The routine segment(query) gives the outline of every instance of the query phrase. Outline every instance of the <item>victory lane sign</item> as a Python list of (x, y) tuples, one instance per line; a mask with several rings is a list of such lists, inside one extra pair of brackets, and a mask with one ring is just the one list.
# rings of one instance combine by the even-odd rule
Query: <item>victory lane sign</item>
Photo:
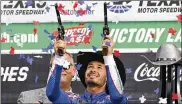
[[(131, 43), (133, 41), (137, 43), (143, 42), (146, 43), (157, 42), (155, 43), (162, 41), (160, 40), (162, 35), (166, 35), (167, 36), (166, 38), (166, 42), (181, 42), (181, 29), (176, 33), (176, 37), (174, 37), (171, 33), (165, 34), (166, 31), (168, 31), (167, 28), (147, 28), (149, 29), (143, 28), (124, 28), (120, 29), (112, 29), (110, 33), (110, 36), (114, 39), (112, 40), (118, 43), (121, 43), (126, 42)], [(152, 37), (151, 34), (155, 34), (155, 38)]]

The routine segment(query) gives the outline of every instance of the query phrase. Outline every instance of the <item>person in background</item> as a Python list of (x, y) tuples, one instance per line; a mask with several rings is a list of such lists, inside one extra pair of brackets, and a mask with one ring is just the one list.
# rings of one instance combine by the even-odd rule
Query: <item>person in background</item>
[[(42, 88), (28, 91), (21, 92), (17, 101), (18, 104), (23, 104), (27, 103), (36, 104), (44, 104), (44, 103), (46, 104), (51, 103), (47, 97), (46, 94), (46, 87)], [(78, 96), (78, 94), (73, 93), (72, 90), (71, 85), (71, 81), (74, 76), (76, 72), (74, 65), (74, 62), (71, 55), (72, 54), (66, 53), (66, 57), (67, 61), (71, 63), (70, 67), (65, 70), (60, 74), (62, 75), (61, 78), (62, 80), (59, 82), (61, 83), (59, 87), (61, 89), (71, 96), (69, 97), (74, 96)], [(55, 66), (55, 65), (53, 61), (55, 56), (55, 55), (54, 53), (51, 57), (50, 62), (50, 66), (49, 70), (50, 69), (47, 81), (48, 81), (48, 80), (50, 76), (53, 72), (53, 68), (51, 68)]]

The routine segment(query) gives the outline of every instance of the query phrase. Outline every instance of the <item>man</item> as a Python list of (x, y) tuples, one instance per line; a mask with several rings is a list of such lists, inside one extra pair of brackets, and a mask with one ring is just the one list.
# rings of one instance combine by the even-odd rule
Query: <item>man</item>
[[(44, 103), (49, 103), (49, 104), (51, 103), (48, 99), (46, 95), (46, 87), (42, 88), (29, 91), (21, 92), (17, 101), (18, 104), (27, 103), (39, 104)], [(71, 84), (72, 77), (74, 76), (76, 71), (73, 65), (74, 65), (73, 59), (72, 58), (70, 54), (68, 53), (66, 53), (67, 62), (68, 61), (70, 62), (72, 66), (71, 66), (66, 70), (65, 70), (60, 74), (62, 75), (61, 78), (62, 80), (60, 81), (61, 85), (58, 87), (60, 88), (67, 93), (72, 96), (79, 96), (76, 94), (72, 93)], [(50, 60), (50, 69), (48, 78), (48, 80), (53, 71), (52, 66), (54, 66), (55, 65), (53, 61), (55, 55), (53, 55)]]
[[(58, 103), (90, 103), (88, 104), (97, 103), (102, 103), (123, 104), (127, 104), (127, 98), (122, 95), (123, 91), (123, 87), (126, 79), (124, 67), (122, 62), (117, 57), (113, 57), (113, 47), (114, 43), (113, 42), (109, 36), (105, 36), (108, 37), (102, 43), (102, 48), (107, 47), (108, 51), (108, 53), (106, 56), (102, 56), (102, 54), (94, 53), (81, 53), (80, 51), (78, 58), (77, 63), (82, 65), (81, 69), (78, 71), (79, 73), (80, 78), (82, 82), (86, 88), (86, 90), (82, 96), (81, 97), (77, 97), (69, 98), (64, 92), (64, 91), (58, 89), (59, 83), (60, 78), (61, 74), (59, 74), (63, 69), (64, 63), (56, 63), (55, 70), (54, 68), (55, 72), (49, 80), (48, 85), (46, 91), (46, 93), (50, 101), (55, 104)], [(63, 41), (59, 44), (62, 44), (63, 53), (66, 49), (66, 46), (64, 41)], [(110, 42), (110, 46), (105, 46), (106, 42)], [(63, 56), (58, 58), (65, 60)]]

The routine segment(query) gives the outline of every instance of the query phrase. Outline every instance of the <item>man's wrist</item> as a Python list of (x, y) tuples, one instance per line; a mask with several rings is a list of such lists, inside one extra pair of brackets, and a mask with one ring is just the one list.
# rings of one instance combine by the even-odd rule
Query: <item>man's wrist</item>
[(56, 64), (63, 66), (61, 65), (63, 65), (65, 60), (66, 60), (66, 56), (65, 55), (61, 56), (60, 56), (56, 54), (55, 55), (53, 63)]
[(108, 53), (107, 56), (112, 56), (113, 54), (112, 53)]
[(105, 65), (111, 65), (115, 64), (114, 57), (112, 53), (111, 55), (103, 56), (104, 61)]

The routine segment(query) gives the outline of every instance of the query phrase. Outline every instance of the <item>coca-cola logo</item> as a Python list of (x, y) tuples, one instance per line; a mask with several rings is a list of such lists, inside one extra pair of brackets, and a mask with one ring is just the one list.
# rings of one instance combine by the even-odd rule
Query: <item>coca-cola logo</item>
[(136, 70), (134, 74), (134, 79), (137, 81), (144, 81), (148, 80), (155, 81), (159, 81), (159, 79), (157, 78), (160, 74), (160, 67), (155, 68), (155, 67), (148, 68), (148, 64), (144, 63), (142, 63)]
[[(140, 65), (139, 66), (136, 70), (134, 74), (134, 79), (139, 82), (142, 81), (150, 80), (153, 81), (160, 81), (158, 78), (158, 77), (160, 74), (160, 67), (150, 67), (149, 69), (148, 64), (144, 63), (143, 63)], [(172, 68), (173, 72), (172, 71), (173, 75), (172, 78), (174, 81), (175, 77), (175, 70), (178, 70), (179, 75), (176, 76), (181, 79), (179, 80), (182, 81), (182, 69), (179, 68), (179, 69)], [(166, 77), (168, 76), (166, 72)], [(167, 69), (166, 70), (167, 72)], [(167, 81), (167, 78), (166, 79)]]

